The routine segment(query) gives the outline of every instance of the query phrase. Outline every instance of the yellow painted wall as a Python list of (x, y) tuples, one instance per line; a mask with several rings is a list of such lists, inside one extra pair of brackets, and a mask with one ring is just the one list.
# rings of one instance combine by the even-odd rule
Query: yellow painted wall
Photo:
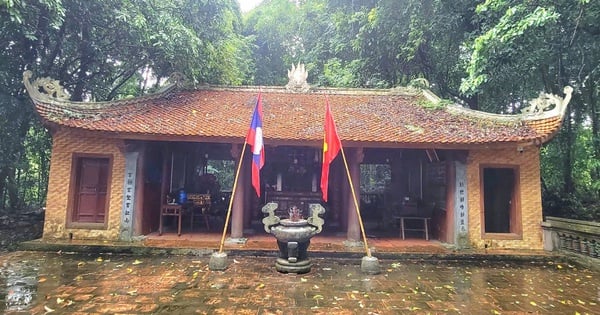
[[(123, 186), (125, 165), (124, 154), (118, 149), (123, 146), (123, 140), (95, 136), (67, 129), (59, 129), (54, 133), (50, 169), (43, 236), (44, 239), (63, 239), (68, 238), (71, 232), (74, 239), (118, 240), (121, 219)], [(111, 173), (109, 208), (107, 212), (107, 223), (106, 228), (67, 228), (67, 219), (69, 195), (70, 194), (72, 158), (74, 153), (112, 155), (113, 160)]]
[[(539, 250), (543, 249), (542, 240), (542, 230), (541, 226), (542, 216), (541, 186), (540, 177), (540, 150), (536, 147), (525, 147), (522, 153), (518, 152), (515, 148), (507, 149), (493, 149), (471, 150), (468, 157), (467, 166), (469, 221), (469, 238), (471, 245), (476, 248), (484, 248), (486, 244), (493, 249), (526, 249)], [(505, 239), (501, 237), (483, 237), (482, 228), (482, 223), (481, 181), (480, 164), (518, 165), (519, 169), (520, 193), (519, 191), (520, 205), (522, 239)]]

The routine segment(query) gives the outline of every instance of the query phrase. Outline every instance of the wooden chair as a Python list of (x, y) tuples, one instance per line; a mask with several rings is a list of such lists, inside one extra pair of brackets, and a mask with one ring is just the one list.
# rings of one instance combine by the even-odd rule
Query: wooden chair
[(197, 194), (191, 193), (187, 195), (188, 202), (192, 203), (191, 204), (190, 213), (190, 229), (192, 229), (194, 222), (194, 218), (198, 216), (203, 216), (207, 230), (210, 230), (209, 215), (211, 204), (211, 198), (210, 194)]
[(177, 233), (179, 237), (181, 234), (181, 221), (182, 215), (183, 209), (182, 211), (182, 206), (178, 204), (164, 204), (161, 206), (161, 210), (159, 224), (159, 229), (158, 234), (162, 236), (163, 230), (163, 217), (166, 216), (173, 216), (177, 217), (178, 222), (178, 226)]

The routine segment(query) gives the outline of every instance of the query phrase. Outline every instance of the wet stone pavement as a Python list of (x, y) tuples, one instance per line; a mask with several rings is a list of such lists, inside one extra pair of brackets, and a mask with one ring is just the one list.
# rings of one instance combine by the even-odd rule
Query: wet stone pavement
[(74, 255), (37, 252), (13, 252), (0, 255), (0, 313), (13, 314), (520, 314), (524, 313), (545, 314), (600, 314), (600, 273), (583, 268), (550, 261), (538, 262), (380, 260), (382, 273), (378, 275), (367, 275), (360, 272), (360, 260), (314, 258), (312, 270), (305, 274), (280, 274), (274, 268), (275, 257), (228, 257), (229, 268), (224, 271), (209, 271), (208, 266), (209, 257), (169, 256)]

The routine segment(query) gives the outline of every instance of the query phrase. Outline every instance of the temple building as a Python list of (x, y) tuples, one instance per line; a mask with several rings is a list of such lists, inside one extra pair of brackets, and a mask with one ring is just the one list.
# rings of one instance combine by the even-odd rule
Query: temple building
[[(323, 234), (345, 235), (349, 243), (362, 241), (358, 213), (368, 235), (383, 234), (399, 238), (421, 237), (455, 245), (459, 248), (482, 248), (492, 241), (496, 247), (515, 249), (542, 249), (542, 209), (540, 175), (540, 147), (554, 136), (561, 126), (572, 91), (567, 86), (564, 97), (541, 93), (521, 114), (501, 115), (471, 110), (435, 96), (426, 86), (385, 89), (348, 89), (313, 87), (306, 82), (307, 73), (301, 64), (289, 71), (290, 82), (286, 87), (222, 86), (187, 87), (177, 75), (159, 92), (141, 97), (105, 102), (73, 102), (57, 81), (47, 78), (34, 78), (31, 72), (24, 72), (24, 83), (41, 121), (52, 135), (52, 150), (43, 239), (85, 239), (130, 241), (139, 237), (164, 233), (221, 233), (224, 215), (231, 204), (230, 239), (244, 239), (265, 231), (255, 228), (264, 216), (260, 207), (269, 202), (278, 202), (281, 211), (295, 206), (306, 212), (310, 203), (321, 203), (325, 208)], [(261, 193), (258, 197), (251, 184), (251, 151), (243, 148), (259, 93), (262, 99), (265, 164), (260, 173)], [(319, 184), (321, 173), (326, 98), (330, 105), (346, 159), (339, 155), (330, 165), (328, 202), (323, 201)], [(194, 210), (183, 207), (182, 192), (194, 203), (197, 196), (205, 196), (209, 205), (194, 217)], [(173, 214), (184, 220), (172, 228)]]

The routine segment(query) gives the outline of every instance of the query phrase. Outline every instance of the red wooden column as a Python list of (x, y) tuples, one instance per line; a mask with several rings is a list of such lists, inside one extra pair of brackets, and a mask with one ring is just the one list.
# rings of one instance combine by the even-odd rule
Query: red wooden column
[[(331, 213), (326, 217), (333, 221), (331, 226), (341, 229), (346, 230), (346, 207), (345, 205), (348, 185), (345, 179), (345, 171), (342, 163), (335, 160), (330, 166), (330, 186), (331, 196), (328, 202), (331, 208)], [(339, 159), (341, 162), (341, 157)]]
[[(235, 239), (239, 239), (243, 237), (244, 209), (244, 201), (246, 200), (247, 180), (246, 169), (242, 164), (242, 169), (240, 169), (237, 186), (234, 195), (231, 217), (231, 231), (230, 238)], [(236, 171), (239, 163), (243, 163), (243, 156), (240, 160), (241, 145), (232, 144), (231, 152), (232, 156), (236, 162)]]
[(171, 155), (172, 151), (170, 150), (169, 146), (165, 144), (162, 149), (162, 160), (163, 160), (161, 180), (161, 188), (160, 205), (167, 203), (166, 197), (169, 192), (169, 182), (172, 175), (169, 167), (171, 159)]
[[(360, 164), (364, 158), (364, 154), (362, 148), (351, 148), (346, 150), (346, 154), (349, 172), (351, 177), (355, 195), (357, 202), (360, 202)], [(346, 194), (347, 214), (347, 241), (351, 243), (357, 242), (355, 243), (361, 242), (361, 234), (359, 222), (353, 195), (349, 187), (347, 196)], [(348, 180), (346, 177), (346, 183)]]
[[(256, 205), (257, 196), (255, 191), (252, 185), (252, 159), (249, 155), (245, 161), (240, 172), (245, 174), (244, 179), (243, 186), (245, 189), (244, 196), (245, 198), (243, 202), (244, 207), (243, 220), (243, 224), (242, 229), (246, 228), (251, 226), (251, 221), (254, 215), (254, 211), (256, 210), (255, 203)], [(247, 149), (251, 149), (249, 145)], [(242, 184), (242, 182), (239, 183)]]
[(346, 214), (341, 212), (346, 209), (343, 205), (345, 201), (344, 196), (344, 187), (348, 185), (343, 180), (345, 177), (340, 176), (342, 175), (341, 168), (336, 167), (340, 165), (334, 162), (330, 167), (330, 176), (333, 180), (331, 181), (329, 186), (330, 190), (330, 195), (328, 203), (329, 205), (328, 211), (331, 212), (327, 214), (328, 226), (338, 228), (345, 227), (345, 220), (343, 220), (343, 216)]

